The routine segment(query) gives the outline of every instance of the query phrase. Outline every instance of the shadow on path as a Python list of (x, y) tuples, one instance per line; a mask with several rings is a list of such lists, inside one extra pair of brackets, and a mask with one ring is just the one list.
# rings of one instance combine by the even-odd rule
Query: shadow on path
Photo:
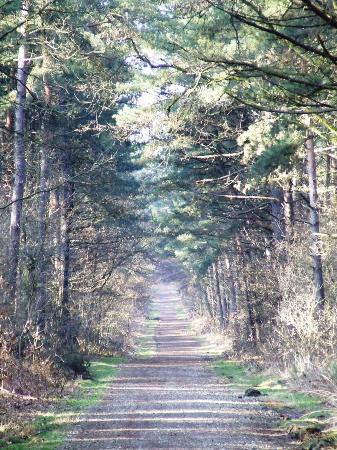
[(75, 428), (62, 448), (63, 450), (76, 449), (100, 450), (113, 449), (214, 449), (242, 450), (255, 449), (285, 450), (296, 447), (275, 425), (276, 418), (273, 412), (264, 409), (258, 401), (246, 398), (239, 399), (236, 391), (225, 385), (205, 363), (200, 342), (189, 333), (189, 321), (178, 319), (176, 312), (180, 305), (180, 300), (173, 284), (158, 284), (154, 292), (154, 305), (158, 313), (159, 318), (154, 341), (156, 350), (155, 356), (135, 359), (122, 366), (118, 375), (111, 385), (102, 403), (90, 411)]

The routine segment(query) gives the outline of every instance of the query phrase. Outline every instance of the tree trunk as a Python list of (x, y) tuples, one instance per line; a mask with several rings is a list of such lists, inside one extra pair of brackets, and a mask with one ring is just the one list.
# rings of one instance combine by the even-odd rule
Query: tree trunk
[(237, 293), (234, 278), (230, 261), (228, 254), (225, 254), (224, 257), (225, 266), (226, 268), (227, 280), (230, 293), (230, 314), (234, 315), (234, 320), (237, 313)]
[(210, 305), (212, 313), (212, 318), (214, 318), (216, 316), (215, 311), (215, 301), (213, 289), (212, 284), (212, 278), (210, 273), (210, 269), (208, 269), (207, 278), (208, 282), (207, 283), (207, 291)]
[(326, 175), (325, 182), (326, 194), (325, 198), (327, 206), (330, 202), (331, 198), (331, 191), (330, 193), (331, 186), (331, 175), (332, 163), (332, 159), (330, 155), (328, 154), (327, 153), (326, 160)]
[(250, 256), (246, 257), (245, 253), (239, 238), (237, 238), (236, 241), (239, 256), (241, 260), (242, 268), (243, 268), (242, 279), (243, 294), (246, 302), (248, 317), (248, 322), (250, 334), (254, 347), (258, 350), (258, 339), (257, 326), (255, 317), (254, 306), (252, 300), (252, 295), (250, 291), (249, 284), (249, 273), (250, 267), (248, 267), (248, 263), (247, 258), (251, 264)]
[(284, 222), (283, 215), (283, 210), (282, 206), (283, 202), (283, 191), (280, 187), (272, 186), (271, 189), (271, 194), (276, 199), (271, 202), (271, 207), (273, 235), (276, 242), (279, 242), (283, 240), (285, 236)]
[(228, 323), (229, 319), (229, 308), (230, 299), (228, 293), (226, 289), (227, 283), (226, 281), (225, 270), (222, 256), (221, 258), (220, 256), (217, 261), (217, 267), (219, 275), (220, 286), (220, 290), (222, 298), (223, 310), (225, 327)]
[(335, 201), (336, 200), (337, 186), (337, 157), (334, 156), (329, 158), (331, 158), (330, 165), (331, 163), (331, 169), (330, 182), (332, 186), (332, 188), (330, 194), (330, 199), (331, 201)]
[(60, 210), (61, 214), (60, 227), (61, 240), (60, 255), (60, 278), (59, 294), (61, 310), (61, 337), (67, 345), (71, 345), (73, 342), (73, 328), (70, 324), (70, 312), (69, 308), (70, 298), (70, 242), (71, 220), (73, 209), (73, 202), (74, 188), (72, 180), (72, 165), (68, 143), (66, 142), (64, 146), (62, 159), (63, 186), (60, 201)]
[(307, 168), (309, 183), (309, 187), (310, 221), (312, 237), (312, 245), (311, 249), (312, 253), (313, 265), (314, 280), (317, 304), (319, 309), (324, 308), (325, 294), (323, 271), (321, 253), (320, 226), (318, 207), (317, 177), (316, 170), (316, 164), (314, 140), (314, 136), (312, 132), (309, 132), (306, 142), (307, 156)]
[(286, 234), (287, 238), (291, 238), (295, 221), (294, 205), (293, 188), (293, 184), (292, 180), (290, 180), (287, 187), (284, 191), (284, 212), (285, 224)]
[(20, 29), (20, 33), (22, 40), (18, 53), (17, 80), (16, 106), (15, 111), (14, 138), (14, 161), (15, 169), (14, 182), (12, 194), (12, 200), (10, 230), (8, 253), (8, 272), (9, 300), (12, 304), (16, 304), (17, 284), (17, 279), (19, 259), (21, 226), (23, 203), (26, 175), (25, 144), (25, 110), (27, 89), (26, 88), (29, 64), (27, 57), (27, 47), (25, 41), (27, 34), (27, 24), (29, 3), (23, 0), (21, 9), (20, 22), (22, 22)]
[(60, 219), (61, 215), (60, 206), (60, 189), (54, 189), (50, 191), (49, 214), (49, 220), (51, 224), (51, 229), (53, 233), (53, 239), (52, 237), (53, 245), (53, 263), (55, 274), (55, 279), (59, 280), (60, 276), (61, 244), (61, 230)]
[(218, 269), (216, 261), (215, 263), (213, 263), (212, 267), (216, 297), (218, 308), (219, 326), (222, 331), (225, 327), (224, 313), (222, 300), (220, 284)]
[(48, 109), (50, 105), (51, 97), (50, 87), (44, 78), (44, 96), (46, 111), (41, 125), (42, 133), (42, 143), (40, 151), (40, 194), (38, 210), (38, 243), (39, 247), (37, 257), (37, 291), (36, 308), (37, 322), (40, 328), (44, 329), (45, 321), (45, 308), (47, 299), (46, 284), (47, 262), (45, 244), (46, 244), (47, 218), (48, 208), (50, 195), (48, 190), (49, 186), (49, 164), (50, 155), (49, 146), (52, 141), (50, 132), (49, 131), (49, 113)]
[(212, 311), (208, 296), (207, 289), (207, 285), (205, 289), (201, 289), (202, 295), (203, 293), (204, 302), (207, 311), (211, 319), (212, 317), (213, 319)]
[(247, 307), (249, 326), (251, 333), (251, 337), (255, 347), (258, 348), (257, 329), (255, 318), (254, 310), (252, 302), (251, 295), (246, 277), (244, 280), (244, 286), (245, 296)]

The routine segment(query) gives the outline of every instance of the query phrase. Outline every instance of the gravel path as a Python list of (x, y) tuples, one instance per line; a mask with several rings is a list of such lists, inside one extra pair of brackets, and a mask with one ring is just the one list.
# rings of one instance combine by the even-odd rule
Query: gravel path
[(73, 430), (62, 450), (76, 449), (81, 450), (132, 449), (219, 449), (238, 450), (259, 449), (282, 450), (296, 448), (295, 444), (274, 427), (277, 419), (273, 412), (266, 410), (256, 399), (238, 398), (239, 393), (225, 385), (205, 363), (199, 340), (189, 334), (189, 321), (178, 319), (176, 312), (180, 304), (177, 294), (172, 285), (157, 285), (154, 298), (155, 308), (160, 312), (155, 337), (156, 354), (152, 357), (135, 359), (122, 365), (118, 375), (112, 383), (102, 403), (91, 410)]

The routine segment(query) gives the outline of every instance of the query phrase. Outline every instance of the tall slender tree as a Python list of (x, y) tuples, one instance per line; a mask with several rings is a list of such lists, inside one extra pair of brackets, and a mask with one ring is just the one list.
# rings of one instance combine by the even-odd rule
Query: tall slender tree
[(21, 5), (20, 22), (20, 39), (21, 41), (18, 53), (16, 81), (16, 91), (15, 122), (14, 131), (14, 161), (15, 167), (12, 197), (10, 232), (8, 250), (8, 272), (9, 294), (9, 300), (12, 304), (16, 303), (18, 265), (19, 261), (20, 243), (22, 212), (26, 178), (25, 134), (26, 114), (25, 108), (26, 108), (27, 83), (29, 68), (29, 60), (27, 44), (27, 33), (30, 3), (28, 0), (24, 0)]

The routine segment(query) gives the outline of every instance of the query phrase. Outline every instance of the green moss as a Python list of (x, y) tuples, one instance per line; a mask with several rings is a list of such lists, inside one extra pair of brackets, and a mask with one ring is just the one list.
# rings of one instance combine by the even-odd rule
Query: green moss
[(70, 397), (62, 400), (58, 401), (53, 411), (42, 415), (35, 420), (30, 424), (24, 425), (21, 431), (20, 435), (27, 435), (22, 437), (7, 436), (7, 443), (9, 440), (13, 443), (6, 446), (11, 450), (56, 450), (64, 441), (70, 428), (78, 422), (80, 415), (84, 413), (86, 409), (98, 403), (102, 398), (111, 380), (116, 374), (118, 368), (117, 366), (124, 361), (124, 357), (106, 357), (97, 359), (92, 361), (90, 371), (92, 375), (92, 379), (79, 381), (76, 388)]

